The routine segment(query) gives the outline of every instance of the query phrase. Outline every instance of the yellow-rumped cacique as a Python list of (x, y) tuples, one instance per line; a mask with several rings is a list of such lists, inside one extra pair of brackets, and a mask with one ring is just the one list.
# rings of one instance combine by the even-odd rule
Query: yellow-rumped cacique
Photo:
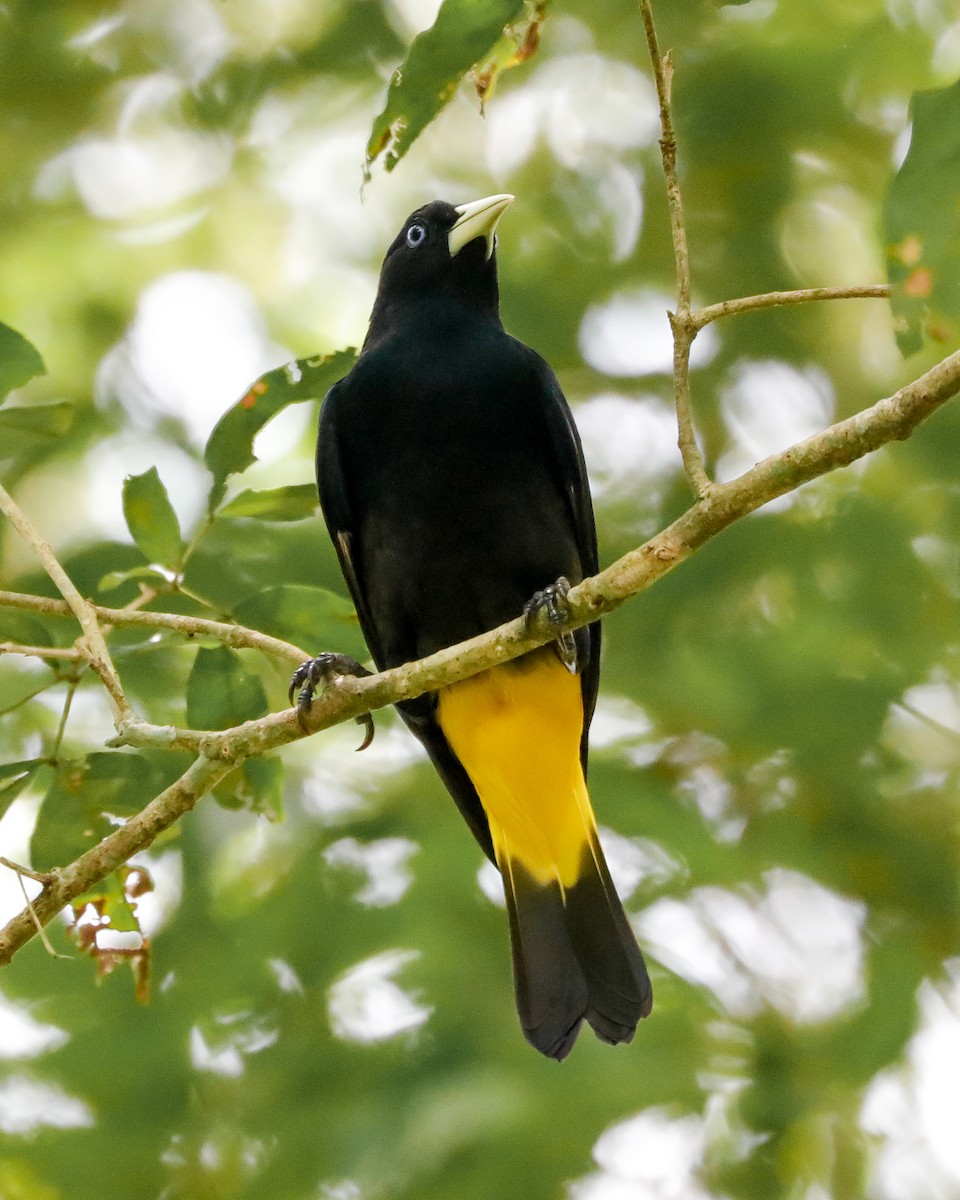
[[(579, 437), (555, 375), (540, 355), (505, 332), (500, 317), (494, 230), (513, 196), (495, 195), (468, 204), (430, 203), (412, 213), (386, 253), (366, 338), (354, 368), (325, 395), (319, 421), (317, 472), (321, 506), (373, 660), (380, 670), (418, 659), (526, 613), (530, 619), (541, 610), (560, 625), (567, 587), (598, 571), (594, 517)], [(589, 728), (599, 687), (600, 626), (593, 624), (509, 663), (398, 706), (404, 720), (423, 745), (481, 848), (501, 871), (508, 912), (517, 1006), (524, 1034), (541, 1053), (560, 1060), (570, 1051), (583, 1019), (608, 1043), (628, 1042), (653, 1001), (645, 964), (610, 878), (585, 783)], [(364, 669), (333, 652), (305, 663), (293, 678), (303, 714), (317, 686), (333, 674)]]

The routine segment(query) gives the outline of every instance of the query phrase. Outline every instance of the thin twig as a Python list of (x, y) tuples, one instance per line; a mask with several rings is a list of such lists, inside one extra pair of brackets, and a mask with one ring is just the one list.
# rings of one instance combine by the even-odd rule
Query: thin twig
[(674, 342), (675, 405), (678, 428), (678, 443), (685, 471), (695, 497), (701, 498), (708, 494), (712, 485), (705, 469), (703, 456), (697, 442), (693, 422), (689, 380), (689, 350), (698, 330), (691, 320), (691, 273), (682, 197), (676, 165), (677, 146), (671, 111), (671, 90), (673, 69), (670, 57), (661, 55), (649, 0), (638, 0), (645, 30), (659, 103), (661, 134), (659, 142), (664, 173), (677, 280), (677, 308), (670, 316)]
[[(173, 613), (158, 613), (131, 608), (113, 608), (91, 604), (92, 612), (106, 625), (118, 627), (141, 627), (173, 631), (189, 637), (198, 636), (211, 637), (232, 648), (257, 650), (297, 666), (310, 656), (306, 651), (282, 640), (240, 625)], [(56, 616), (70, 616), (72, 611), (65, 602), (56, 599), (0, 590), (0, 607), (9, 607)]]
[(129, 722), (135, 720), (135, 716), (127, 701), (93, 608), (81, 595), (47, 543), (39, 534), (7, 491), (0, 485), (0, 509), (34, 551), (47, 573), (56, 585), (81, 626), (83, 635), (78, 644), (84, 656), (105, 687), (112, 708), (115, 726), (119, 729)]
[(672, 120), (671, 95), (673, 68), (669, 55), (665, 58), (661, 55), (649, 0), (638, 0), (645, 29), (659, 105), (661, 129), (660, 145), (666, 184), (678, 288), (678, 311), (689, 311), (691, 304), (691, 277), (682, 199), (676, 167), (677, 144)]
[(53, 878), (52, 872), (39, 872), (10, 860), (4, 856), (0, 856), (0, 865), (12, 871), (18, 875), (27, 877), (45, 886), (49, 884)]
[(919, 722), (940, 734), (947, 739), (955, 743), (960, 742), (960, 731), (950, 727), (906, 701), (902, 700), (895, 705)]
[(26, 645), (3, 640), (0, 644), (0, 654), (15, 654), (28, 657), (35, 657), (47, 660), (54, 660), (85, 661), (85, 657), (77, 647), (62, 648), (58, 647), (45, 647)]
[(697, 331), (714, 321), (727, 316), (750, 311), (819, 301), (862, 298), (889, 298), (892, 292), (888, 284), (841, 287), (825, 287), (773, 292), (723, 301), (691, 312), (691, 321)]
[(79, 683), (79, 679), (73, 679), (69, 683), (58, 727), (50, 754), (50, 758), (55, 761), (59, 755), (74, 697)]
[(61, 954), (55, 950), (34, 908), (33, 902), (26, 890), (23, 878), (25, 872), (21, 869), (17, 869), (17, 878), (24, 898), (26, 909), (32, 920), (42, 945), (49, 955), (54, 958), (67, 958), (71, 956)]

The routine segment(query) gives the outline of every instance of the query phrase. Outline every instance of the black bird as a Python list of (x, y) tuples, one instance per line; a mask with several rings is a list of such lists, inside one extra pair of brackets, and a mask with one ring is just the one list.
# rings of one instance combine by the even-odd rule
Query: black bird
[[(412, 661), (544, 606), (559, 623), (567, 585), (597, 572), (595, 523), (578, 434), (558, 382), (544, 359), (505, 332), (499, 316), (495, 227), (513, 196), (497, 195), (456, 207), (438, 200), (413, 212), (386, 253), (366, 339), (354, 368), (326, 396), (320, 413), (317, 470), (321, 505), (372, 656), (379, 669)], [(628, 1042), (651, 1007), (651, 986), (643, 960), (609, 876), (585, 783), (588, 733), (598, 690), (600, 626), (595, 624), (516, 661), (398, 707), (405, 721), (424, 746), (483, 851), (501, 870), (509, 915), (517, 1005), (524, 1033), (537, 1050), (559, 1060), (569, 1053), (583, 1018), (608, 1043)], [(296, 673), (302, 713), (323, 677), (346, 667), (338, 655), (321, 655)]]

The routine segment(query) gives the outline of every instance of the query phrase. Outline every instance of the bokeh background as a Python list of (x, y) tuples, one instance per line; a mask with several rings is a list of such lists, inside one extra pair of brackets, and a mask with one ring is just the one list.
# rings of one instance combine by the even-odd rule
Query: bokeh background
[[(157, 887), (140, 905), (153, 948), (153, 997), (142, 1007), (123, 969), (97, 984), (89, 958), (51, 959), (36, 939), (0, 977), (0, 1196), (14, 1200), (394, 1200), (648, 1200), (748, 1197), (925, 1199), (960, 1197), (960, 935), (958, 899), (960, 680), (960, 409), (948, 407), (911, 439), (763, 509), (609, 619), (590, 782), (612, 867), (652, 967), (657, 1005), (631, 1046), (612, 1049), (585, 1035), (562, 1067), (538, 1058), (518, 1032), (498, 884), (411, 738), (388, 713), (363, 756), (351, 724), (285, 750), (284, 821), (220, 807), (210, 797), (145, 859)], [(575, 409), (594, 488), (604, 563), (636, 545), (687, 506), (670, 405), (672, 259), (657, 146), (658, 121), (638, 11), (624, 0), (552, 0), (539, 53), (501, 78), (483, 116), (466, 86), (395, 170), (361, 186), (365, 142), (395, 66), (438, 9), (433, 0), (11, 0), (0, 11), (0, 318), (38, 346), (49, 367), (14, 402), (74, 404), (71, 428), (4, 459), (4, 480), (88, 594), (123, 604), (136, 585), (104, 586), (103, 576), (144, 564), (122, 519), (122, 479), (156, 465), (187, 533), (201, 517), (209, 484), (201, 449), (217, 418), (269, 367), (361, 341), (383, 252), (409, 210), (437, 196), (458, 202), (505, 190), (518, 195), (499, 232), (504, 323), (551, 361)], [(686, 0), (657, 6), (662, 46), (673, 49), (675, 112), (698, 302), (786, 287), (882, 282), (881, 204), (909, 141), (909, 95), (960, 75), (960, 9), (954, 0)], [(915, 378), (943, 349), (901, 360), (885, 302), (859, 301), (760, 313), (713, 326), (695, 344), (695, 414), (711, 469), (722, 479)], [(343, 588), (318, 516), (298, 521), (220, 520), (192, 558), (188, 583), (218, 616), (278, 583)], [(11, 761), (51, 754), (68, 687), (35, 659), (0, 660), (0, 758)], [(118, 640), (118, 664), (136, 702), (152, 719), (180, 721), (194, 648), (179, 639)], [(315, 403), (290, 406), (256, 440), (259, 462), (231, 486), (261, 489), (311, 481)], [(79, 759), (110, 736), (109, 713), (94, 685), (76, 690), (57, 759)], [(25, 861), (46, 777), (39, 774), (0, 820), (0, 852)], [(26, 547), (1, 527), (3, 587), (46, 590)], [(286, 703), (284, 670), (249, 654), (274, 709)], [(15, 876), (0, 876), (4, 916), (23, 903)], [(356, 648), (356, 629), (342, 623), (341, 649)]]

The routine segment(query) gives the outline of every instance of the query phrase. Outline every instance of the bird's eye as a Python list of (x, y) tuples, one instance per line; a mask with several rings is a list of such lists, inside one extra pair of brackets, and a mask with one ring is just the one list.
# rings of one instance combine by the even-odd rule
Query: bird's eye
[(419, 246), (424, 240), (426, 236), (426, 230), (423, 224), (415, 223), (408, 228), (406, 238), (407, 245), (412, 248)]

